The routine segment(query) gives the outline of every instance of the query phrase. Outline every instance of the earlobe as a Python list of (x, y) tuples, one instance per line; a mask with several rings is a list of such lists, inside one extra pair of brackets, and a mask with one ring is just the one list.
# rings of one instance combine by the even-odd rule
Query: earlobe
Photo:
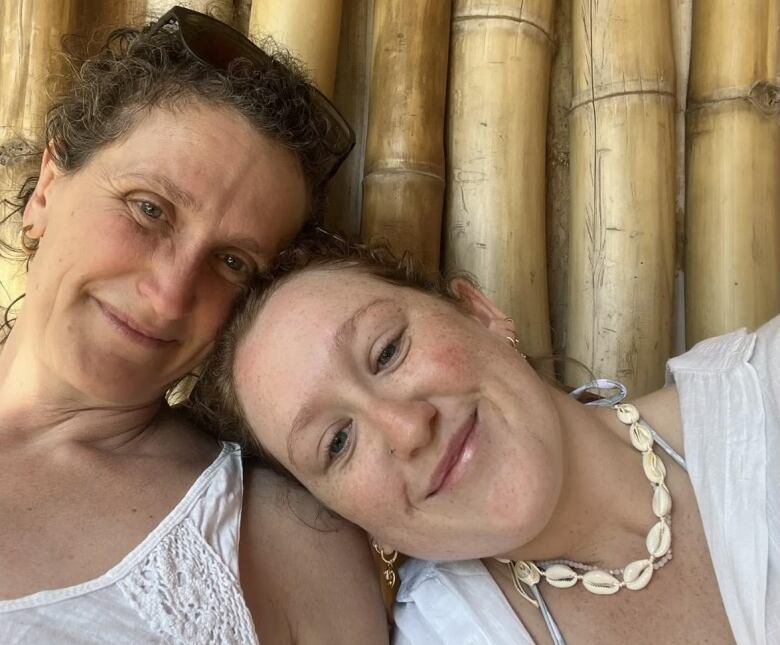
[(28, 240), (38, 240), (43, 237), (47, 226), (48, 213), (50, 208), (50, 194), (54, 181), (62, 174), (53, 159), (48, 147), (43, 152), (39, 177), (34, 190), (27, 202), (23, 214), (23, 231)]
[(456, 296), (465, 312), (478, 320), (490, 330), (504, 337), (516, 335), (514, 321), (510, 318), (488, 297), (468, 279), (461, 277), (455, 277), (449, 284), (451, 293)]

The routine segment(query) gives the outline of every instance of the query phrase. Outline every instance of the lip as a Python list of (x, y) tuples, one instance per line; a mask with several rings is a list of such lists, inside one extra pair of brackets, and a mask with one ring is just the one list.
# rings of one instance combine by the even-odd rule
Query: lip
[(108, 320), (111, 325), (127, 337), (141, 344), (157, 348), (168, 346), (176, 341), (172, 339), (163, 338), (159, 333), (148, 329), (118, 311), (109, 305), (96, 299), (99, 307)]
[(456, 472), (463, 469), (456, 468), (463, 462), (467, 447), (477, 425), (477, 411), (475, 410), (462, 425), (451, 439), (444, 454), (433, 473), (426, 499), (435, 495), (454, 481)]

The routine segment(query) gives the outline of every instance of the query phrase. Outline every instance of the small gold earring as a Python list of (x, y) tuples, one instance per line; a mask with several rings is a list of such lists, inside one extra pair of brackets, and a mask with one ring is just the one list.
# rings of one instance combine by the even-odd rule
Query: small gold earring
[(22, 247), (27, 254), (30, 255), (34, 254), (38, 247), (39, 242), (39, 238), (33, 238), (27, 235), (28, 231), (29, 231), (34, 227), (31, 225), (27, 225), (22, 228), (21, 237), (21, 241)]
[(374, 549), (379, 555), (385, 566), (383, 573), (383, 576), (388, 587), (392, 590), (395, 586), (397, 579), (394, 565), (398, 557), (398, 551), (392, 551), (389, 555), (385, 553), (383, 549), (379, 546), (375, 540), (372, 540), (372, 544)]
[(504, 336), (509, 342), (512, 346), (515, 351), (519, 353), (521, 357), (525, 360), (527, 360), (527, 355), (519, 350), (519, 339), (514, 336)]

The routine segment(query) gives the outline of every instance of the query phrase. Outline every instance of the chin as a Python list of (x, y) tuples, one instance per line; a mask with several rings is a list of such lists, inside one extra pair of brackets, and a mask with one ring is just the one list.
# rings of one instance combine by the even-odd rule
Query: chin
[(146, 405), (164, 397), (167, 386), (160, 381), (161, 369), (153, 370), (121, 360), (104, 359), (95, 361), (85, 360), (65, 372), (65, 378), (73, 389), (83, 394), (85, 399), (89, 399), (104, 405), (121, 406), (131, 406)]

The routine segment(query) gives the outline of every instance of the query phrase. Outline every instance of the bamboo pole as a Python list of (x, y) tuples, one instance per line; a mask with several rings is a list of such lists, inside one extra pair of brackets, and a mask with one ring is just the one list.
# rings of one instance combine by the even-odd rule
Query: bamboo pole
[(375, 0), (373, 23), (373, 52), (363, 194), (362, 237), (367, 240), (385, 239), (399, 252), (408, 251), (422, 260), (429, 269), (438, 269), (444, 189), (444, 117), (450, 17), (450, 4), (436, 0), (423, 0), (413, 3), (399, 3), (395, 0)]
[(690, 68), (691, 44), (692, 0), (670, 0), (675, 64), (676, 92), (675, 122), (676, 132), (676, 172), (675, 207), (677, 240), (676, 245), (675, 296), (673, 312), (673, 354), (677, 355), (685, 352), (685, 309), (684, 268), (685, 254), (684, 250), (685, 228), (685, 186), (686, 116), (688, 83)]
[(314, 3), (309, 0), (253, 0), (248, 33), (255, 39), (270, 35), (280, 44), (293, 52), (310, 70), (315, 84), (326, 96), (332, 96), (333, 92), (337, 59), (342, 7), (342, 0), (318, 0)]
[(171, 0), (146, 0), (146, 13), (151, 18), (156, 18), (162, 15), (174, 5), (180, 5), (194, 10), (211, 15), (221, 21), (232, 25), (237, 13), (234, 0), (177, 0), (174, 2)]
[(362, 184), (368, 111), (371, 39), (371, 27), (373, 12), (373, 0), (344, 0), (334, 95), (334, 102), (345, 118), (352, 126), (356, 136), (356, 146), (333, 179), (325, 222), (330, 230), (342, 232), (350, 237), (357, 237), (360, 231), (362, 203)]
[(616, 378), (628, 386), (631, 396), (640, 395), (663, 385), (665, 364), (671, 352), (672, 332), (675, 228), (674, 219), (675, 173), (675, 137), (674, 126), (675, 89), (670, 7), (666, 2), (635, 2), (631, 0), (576, 0), (573, 11), (573, 93), (571, 119), (571, 191), (569, 301), (567, 333), (568, 355), (586, 364), (597, 376)]
[(59, 0), (51, 3), (40, 0), (16, 0), (0, 4), (2, 15), (0, 22), (0, 126), (0, 140), (19, 138), (37, 141), (49, 103), (49, 84), (64, 70), (64, 64), (59, 55), (61, 38), (64, 34), (72, 32), (77, 0)]
[(235, 5), (233, 25), (237, 30), (244, 34), (249, 34), (249, 24), (251, 12), (252, 0), (235, 0)]
[(447, 167), (445, 256), (447, 269), (465, 269), (475, 276), (486, 293), (513, 319), (523, 351), (535, 355), (550, 354), (550, 339), (545, 248), (545, 142), (552, 44), (550, 39), (554, 9), (554, 0), (456, 0), (454, 5), (447, 117)]
[(112, 30), (118, 27), (129, 25), (143, 25), (158, 18), (176, 4), (210, 15), (228, 24), (233, 24), (236, 19), (237, 11), (232, 0), (178, 0), (174, 3), (170, 0), (82, 0), (83, 23), (88, 28), (83, 30), (83, 36), (95, 33), (98, 43)]
[(689, 346), (702, 339), (744, 326), (754, 328), (780, 311), (780, 74), (778, 67), (778, 40), (780, 4), (777, 0), (754, 0), (750, 2), (712, 0), (705, 5), (694, 2), (691, 70), (688, 109), (687, 245), (686, 270), (686, 338)]
[(548, 284), (552, 349), (554, 354), (566, 356), (566, 329), (568, 264), (570, 192), (569, 169), (570, 142), (569, 129), (569, 109), (571, 105), (572, 79), (571, 0), (559, 0), (556, 5), (553, 36), (554, 52), (552, 62), (548, 116), (546, 180), (546, 219)]
[[(76, 0), (58, 0), (54, 2), (39, 0), (17, 0), (0, 4), (0, 112), (0, 200), (16, 194), (25, 176), (36, 172), (39, 160), (35, 154), (41, 144), (42, 128), (46, 111), (49, 106), (49, 95), (58, 91), (65, 62), (58, 56), (61, 36), (72, 31), (76, 8)], [(4, 307), (24, 290), (25, 274), (22, 263), (0, 258), (0, 307)], [(4, 238), (15, 244), (19, 241), (12, 227), (20, 227), (20, 221), (16, 220), (7, 224)]]

